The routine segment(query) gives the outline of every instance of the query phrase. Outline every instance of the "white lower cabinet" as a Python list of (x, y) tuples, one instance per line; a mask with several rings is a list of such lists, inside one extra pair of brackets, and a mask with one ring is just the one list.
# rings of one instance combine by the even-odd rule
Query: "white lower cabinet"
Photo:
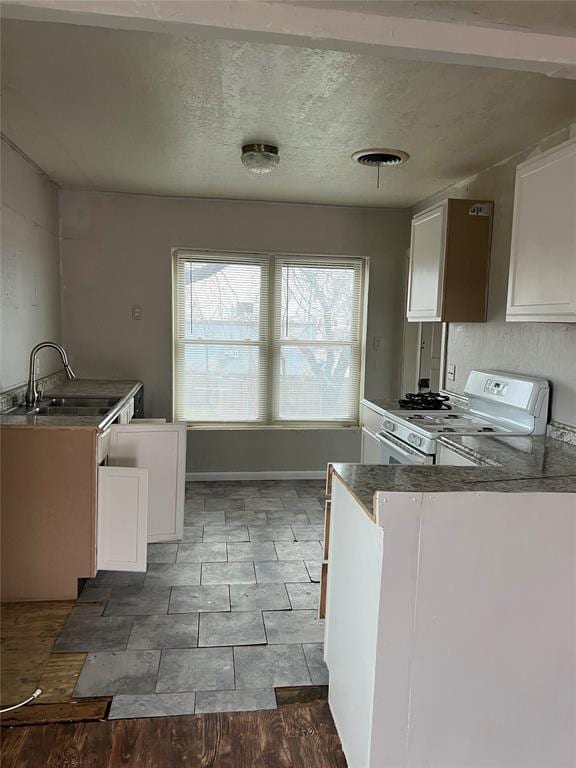
[(111, 466), (142, 468), (148, 470), (148, 499), (147, 532), (148, 542), (161, 542), (182, 540), (183, 534), (186, 454), (186, 426), (181, 424), (151, 423), (144, 420), (140, 424), (137, 420), (129, 424), (118, 424), (111, 427), (108, 461)]
[(98, 473), (97, 566), (98, 570), (133, 571), (146, 571), (147, 560), (148, 470), (140, 468), (98, 466)]
[(382, 446), (376, 435), (369, 430), (363, 427), (361, 437), (361, 464), (382, 464)]
[(437, 444), (436, 463), (438, 465), (461, 466), (478, 466), (478, 464), (454, 450), (442, 444)]

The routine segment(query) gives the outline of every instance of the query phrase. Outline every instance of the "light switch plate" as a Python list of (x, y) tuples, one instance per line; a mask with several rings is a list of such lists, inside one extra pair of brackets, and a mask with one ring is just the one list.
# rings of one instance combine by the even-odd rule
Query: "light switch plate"
[(449, 364), (447, 365), (446, 376), (447, 380), (454, 382), (456, 377), (456, 368), (455, 364)]

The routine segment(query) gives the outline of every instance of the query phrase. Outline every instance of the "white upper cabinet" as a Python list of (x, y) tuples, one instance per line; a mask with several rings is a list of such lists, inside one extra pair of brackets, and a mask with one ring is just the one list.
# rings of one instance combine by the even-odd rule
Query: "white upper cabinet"
[(447, 202), (416, 217), (412, 220), (411, 243), (411, 254), (408, 296), (408, 319), (440, 320), (442, 295), (442, 285), (444, 266), (446, 218), (447, 214)]
[(461, 199), (450, 199), (415, 216), (412, 221), (410, 263), (407, 304), (407, 320), (415, 322), (466, 322), (485, 321), (486, 309), (492, 212), (493, 206), (491, 202)]
[(507, 321), (522, 321), (576, 322), (576, 140), (571, 140), (557, 148), (517, 166), (507, 310)]

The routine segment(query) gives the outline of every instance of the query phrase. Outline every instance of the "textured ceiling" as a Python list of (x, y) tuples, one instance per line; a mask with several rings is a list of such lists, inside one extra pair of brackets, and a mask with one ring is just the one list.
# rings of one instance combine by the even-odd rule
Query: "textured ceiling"
[(402, 0), (279, 0), (291, 4), (325, 9), (332, 7), (339, 10), (404, 18), (412, 18), (515, 30), (567, 36), (576, 36), (576, 2), (572, 0), (426, 0), (422, 1)]
[[(6, 135), (64, 187), (156, 194), (379, 206), (408, 206), (510, 155), (576, 119), (576, 81), (550, 79), (540, 75), (471, 67), (386, 60), (340, 52), (219, 40), (198, 40), (161, 34), (31, 22), (5, 21), (3, 25), (3, 129)], [(377, 191), (375, 171), (355, 165), (349, 158), (354, 150), (377, 146), (403, 148), (412, 155), (407, 165), (383, 171), (381, 188)], [(239, 158), (241, 143), (260, 139), (280, 145), (280, 168), (267, 177), (254, 177), (241, 166)]]

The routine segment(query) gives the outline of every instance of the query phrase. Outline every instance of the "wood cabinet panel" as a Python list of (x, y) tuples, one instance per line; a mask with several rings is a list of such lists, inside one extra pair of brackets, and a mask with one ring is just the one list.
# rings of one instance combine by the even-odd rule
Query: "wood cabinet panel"
[(2, 601), (76, 599), (79, 578), (95, 576), (96, 529), (96, 429), (82, 428), (48, 428), (36, 429), (3, 426), (0, 431), (1, 451), (1, 503)]

